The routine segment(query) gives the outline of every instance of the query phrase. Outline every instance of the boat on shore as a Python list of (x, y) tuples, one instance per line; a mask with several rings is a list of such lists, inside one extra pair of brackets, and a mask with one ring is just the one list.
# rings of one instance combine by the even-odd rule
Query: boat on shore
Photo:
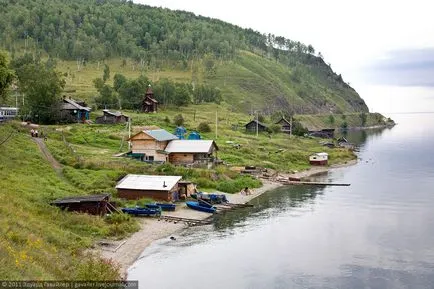
[(152, 203), (154, 204), (149, 204), (145, 205), (146, 208), (155, 209), (161, 209), (163, 211), (175, 211), (176, 207), (176, 205), (175, 204), (161, 203)]
[(197, 200), (203, 200), (213, 204), (216, 204), (227, 203), (228, 201), (225, 194), (213, 194), (201, 192), (199, 192), (195, 194), (191, 194), (191, 197)]
[(189, 208), (199, 211), (210, 213), (214, 213), (216, 212), (216, 208), (212, 206), (208, 205), (204, 203), (201, 203), (193, 201), (187, 201), (186, 204)]
[(161, 210), (160, 208), (156, 209), (150, 208), (144, 208), (136, 207), (134, 208), (123, 208), (120, 210), (124, 213), (135, 216), (161, 216)]

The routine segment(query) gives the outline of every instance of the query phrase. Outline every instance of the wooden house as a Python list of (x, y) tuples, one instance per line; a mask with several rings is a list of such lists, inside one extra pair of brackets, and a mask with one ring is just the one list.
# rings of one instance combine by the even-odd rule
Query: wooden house
[(108, 110), (103, 110), (103, 115), (96, 118), (95, 122), (99, 124), (113, 124), (124, 123), (128, 122), (129, 118), (129, 117), (124, 115), (120, 112), (112, 112)]
[(176, 136), (170, 133), (163, 129), (154, 129), (152, 130), (144, 130), (136, 134), (129, 139), (132, 149), (131, 153), (133, 157), (139, 158), (144, 161), (155, 162), (165, 162), (169, 159), (165, 149), (170, 141), (178, 139)]
[(208, 164), (212, 163), (218, 157), (216, 156), (218, 148), (216, 144), (213, 140), (171, 140), (168, 144), (165, 150), (168, 156), (168, 161), (173, 164), (181, 165), (194, 164)]
[(158, 106), (158, 101), (154, 98), (154, 94), (150, 85), (149, 85), (144, 98), (142, 102), (142, 111), (146, 113), (157, 112)]
[(89, 120), (89, 116), (91, 109), (92, 108), (87, 107), (85, 102), (73, 100), (74, 99), (64, 97), (62, 102), (60, 106), (60, 111), (62, 120), (66, 122), (84, 122), (88, 120)]
[(129, 174), (119, 181), (116, 187), (119, 197), (122, 198), (133, 200), (133, 199), (150, 198), (157, 200), (169, 201), (178, 199), (179, 193), (178, 183), (181, 179), (181, 176), (170, 176), (148, 175), (139, 175)]
[(283, 117), (278, 121), (275, 123), (281, 126), (281, 132), (290, 134), (291, 132), (291, 122), (290, 122)]
[(245, 125), (246, 131), (249, 132), (256, 132), (257, 129), (259, 133), (260, 132), (267, 131), (268, 129), (268, 127), (264, 124), (256, 120), (253, 120), (251, 121)]
[(95, 195), (81, 196), (68, 197), (60, 199), (55, 200), (50, 204), (69, 211), (73, 211), (97, 215), (102, 215), (106, 214), (108, 210), (107, 207), (109, 203), (110, 194), (99, 194)]

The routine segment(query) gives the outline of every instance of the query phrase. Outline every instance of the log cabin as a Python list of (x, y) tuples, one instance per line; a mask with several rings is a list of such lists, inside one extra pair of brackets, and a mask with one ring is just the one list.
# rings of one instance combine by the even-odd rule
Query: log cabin
[(163, 129), (154, 129), (152, 130), (144, 130), (132, 136), (129, 140), (131, 144), (132, 151), (131, 152), (132, 156), (140, 159), (144, 161), (153, 162), (164, 162), (168, 161), (168, 154), (164, 151), (170, 141), (179, 139), (178, 137), (170, 133)]
[(181, 165), (196, 164), (212, 164), (217, 157), (217, 152), (218, 148), (216, 144), (213, 140), (171, 140), (165, 149), (168, 156), (168, 161), (173, 164)]
[(104, 109), (106, 110), (103, 110), (103, 115), (96, 118), (95, 122), (98, 124), (113, 124), (124, 123), (128, 122), (129, 118), (129, 117), (124, 115), (120, 112), (112, 112), (108, 110)]

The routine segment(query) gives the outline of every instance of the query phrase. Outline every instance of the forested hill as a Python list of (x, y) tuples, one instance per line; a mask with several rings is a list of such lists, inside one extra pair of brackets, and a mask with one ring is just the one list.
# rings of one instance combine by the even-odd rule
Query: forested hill
[[(173, 80), (191, 83), (205, 83), (219, 88), (225, 101), (237, 108), (245, 110), (252, 107), (272, 110), (283, 109), (298, 113), (343, 112), (353, 112), (368, 111), (366, 104), (352, 88), (324, 62), (321, 54), (316, 52), (313, 46), (270, 34), (263, 34), (214, 19), (198, 16), (188, 12), (171, 10), (135, 4), (131, 2), (111, 0), (0, 0), (0, 47), (10, 52), (13, 58), (25, 51), (56, 59), (74, 61), (78, 63), (88, 64), (122, 58), (123, 70), (138, 69), (145, 75), (157, 71), (179, 71), (181, 76)], [(127, 63), (134, 63), (130, 67)]]

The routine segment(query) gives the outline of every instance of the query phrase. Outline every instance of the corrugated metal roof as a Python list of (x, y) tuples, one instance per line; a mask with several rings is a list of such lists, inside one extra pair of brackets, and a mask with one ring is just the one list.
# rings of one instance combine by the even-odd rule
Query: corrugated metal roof
[(65, 98), (63, 100), (64, 102), (62, 106), (62, 109), (66, 110), (70, 110), (75, 109), (89, 111), (92, 109), (88, 107), (84, 107), (79, 104), (75, 101), (71, 99)]
[(165, 151), (169, 153), (207, 153), (211, 152), (214, 140), (174, 140), (170, 142), (169, 143), (166, 148)]
[(157, 129), (155, 130), (144, 130), (143, 132), (149, 135), (158, 141), (165, 141), (172, 140), (176, 140), (179, 138), (163, 129)]
[(144, 190), (148, 190), (167, 191), (171, 190), (177, 183), (183, 177), (179, 176), (171, 176), (149, 175), (138, 175), (130, 174), (126, 176), (117, 184), (116, 189), (121, 189)]
[(111, 195), (106, 193), (104, 194), (88, 195), (82, 196), (78, 196), (68, 197), (60, 199), (58, 199), (52, 202), (52, 204), (67, 204), (72, 203), (91, 202), (100, 202), (107, 198), (107, 201), (110, 196)]

